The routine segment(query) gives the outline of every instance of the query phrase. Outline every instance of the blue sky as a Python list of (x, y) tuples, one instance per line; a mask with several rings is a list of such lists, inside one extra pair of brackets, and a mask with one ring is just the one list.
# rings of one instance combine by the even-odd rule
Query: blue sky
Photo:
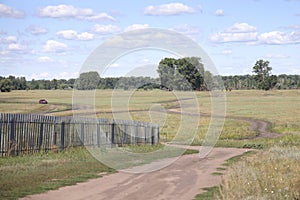
[[(173, 1), (157, 0), (151, 1), (141, 0), (137, 1), (97, 0), (82, 1), (76, 0), (71, 1), (47, 0), (39, 1), (17, 0), (0, 1), (0, 62), (1, 76), (13, 75), (18, 76), (24, 76), (28, 79), (44, 79), (77, 77), (82, 65), (90, 53), (107, 39), (123, 32), (139, 28), (159, 28), (177, 31), (192, 39), (200, 45), (211, 58), (220, 74), (224, 75), (251, 74), (252, 67), (258, 59), (269, 60), (274, 74), (300, 74), (300, 0), (216, 0), (198, 1), (194, 0), (180, 1)], [(136, 62), (145, 65), (159, 62), (160, 57), (155, 56), (151, 58), (136, 57)], [(117, 71), (111, 70), (112, 75), (118, 75)], [(126, 58), (121, 65), (126, 68)]]

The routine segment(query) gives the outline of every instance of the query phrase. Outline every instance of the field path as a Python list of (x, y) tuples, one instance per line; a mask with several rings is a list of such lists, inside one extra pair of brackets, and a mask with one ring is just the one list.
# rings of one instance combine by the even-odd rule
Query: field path
[[(198, 154), (187, 155), (179, 157), (174, 163), (167, 167), (160, 170), (149, 173), (139, 174), (132, 174), (123, 172), (107, 175), (101, 178), (93, 179), (83, 183), (79, 183), (72, 186), (63, 187), (57, 190), (53, 190), (42, 194), (33, 195), (23, 198), (23, 200), (41, 200), (66, 199), (70, 200), (109, 199), (111, 200), (120, 199), (140, 200), (139, 199), (155, 200), (180, 199), (185, 200), (192, 199), (198, 194), (205, 191), (204, 188), (215, 186), (221, 184), (221, 176), (212, 175), (213, 172), (216, 172), (216, 168), (220, 167), (226, 160), (234, 156), (240, 155), (248, 150), (247, 149), (225, 148), (214, 148), (206, 158), (200, 159)], [(153, 163), (138, 167), (143, 167), (150, 168)], [(199, 147), (188, 147), (194, 149), (199, 149)], [(154, 164), (159, 164), (159, 162), (155, 162)]]

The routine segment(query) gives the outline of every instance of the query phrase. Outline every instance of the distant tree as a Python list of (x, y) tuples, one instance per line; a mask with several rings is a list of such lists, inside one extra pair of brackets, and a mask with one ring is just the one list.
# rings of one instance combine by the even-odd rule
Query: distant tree
[(29, 87), (32, 91), (33, 90), (39, 89), (39, 85), (38, 81), (37, 81), (34, 79), (32, 79), (29, 85)]
[(257, 75), (255, 75), (255, 79), (257, 83), (257, 88), (259, 89), (268, 90), (272, 89), (272, 86), (274, 86), (274, 77), (271, 77), (271, 72), (272, 68), (270, 67), (269, 66), (270, 61), (265, 61), (261, 59), (256, 62), (253, 68), (253, 72)]
[(0, 80), (0, 91), (3, 92), (10, 92), (12, 89), (12, 81), (8, 78), (4, 78)]
[(99, 72), (90, 71), (92, 72), (89, 72), (81, 73), (79, 77), (76, 81), (75, 84), (75, 88), (79, 90), (93, 90), (97, 88), (99, 83), (100, 77), (98, 73)]

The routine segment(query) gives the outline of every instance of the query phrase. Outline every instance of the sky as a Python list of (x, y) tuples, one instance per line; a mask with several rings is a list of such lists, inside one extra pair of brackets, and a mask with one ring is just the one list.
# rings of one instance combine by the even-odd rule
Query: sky
[[(111, 38), (132, 30), (147, 28), (157, 28), (175, 31), (189, 38), (198, 44), (208, 55), (214, 63), (220, 75), (235, 75), (252, 74), (252, 68), (257, 60), (262, 59), (270, 61), (273, 74), (300, 74), (300, 0), (208, 0), (204, 1), (190, 0), (183, 1), (157, 0), (149, 1), (145, 0), (127, 1), (109, 0), (111, 1), (95, 0), (84, 1), (76, 0), (69, 1), (51, 0), (36, 1), (28, 0), (0, 0), (0, 62), (1, 76), (25, 76), (27, 80), (36, 79), (62, 79), (77, 78), (83, 64), (91, 53), (100, 45)], [(147, 51), (141, 56), (130, 55), (111, 64), (112, 67), (105, 76), (119, 76), (117, 65), (121, 65), (125, 68), (134, 64), (140, 64), (144, 66), (156, 64), (165, 56), (173, 56), (165, 52), (158, 52)]]

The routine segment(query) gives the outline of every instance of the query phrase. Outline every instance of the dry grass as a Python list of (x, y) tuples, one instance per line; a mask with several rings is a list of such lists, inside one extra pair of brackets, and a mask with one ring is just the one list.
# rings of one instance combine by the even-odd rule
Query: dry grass
[(274, 199), (300, 199), (300, 158), (300, 147), (281, 147), (277, 146), (272, 148), (267, 151), (263, 151), (253, 156), (247, 158), (236, 164), (230, 169), (230, 173), (224, 176), (222, 186), (221, 186), (219, 199), (229, 200), (236, 199)]

